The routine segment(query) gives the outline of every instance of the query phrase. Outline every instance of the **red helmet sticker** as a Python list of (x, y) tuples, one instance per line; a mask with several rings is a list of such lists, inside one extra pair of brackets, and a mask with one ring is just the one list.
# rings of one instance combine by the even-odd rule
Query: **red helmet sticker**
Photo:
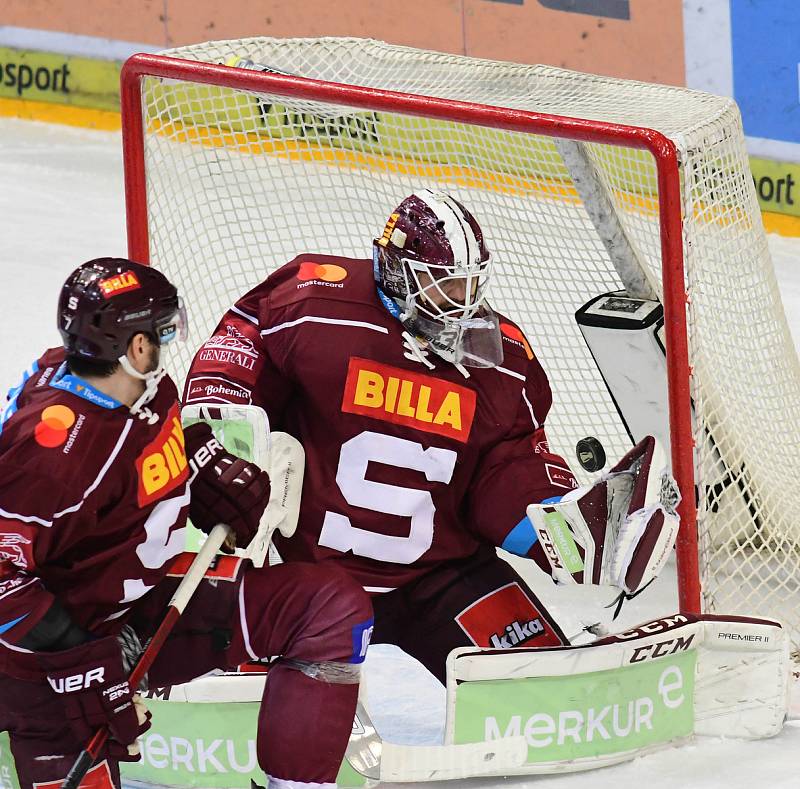
[(133, 271), (129, 270), (98, 281), (98, 284), (102, 295), (106, 299), (124, 292), (140, 288), (141, 285), (136, 275)]

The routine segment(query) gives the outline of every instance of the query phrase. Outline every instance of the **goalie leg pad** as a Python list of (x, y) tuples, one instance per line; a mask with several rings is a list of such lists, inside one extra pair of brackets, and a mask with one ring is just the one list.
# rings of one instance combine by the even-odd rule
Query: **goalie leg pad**
[(788, 706), (789, 659), (787, 638), (779, 624), (765, 620), (718, 616), (697, 617), (676, 614), (584, 646), (533, 650), (526, 648), (508, 651), (465, 649), (454, 650), (448, 661), (446, 742), (490, 741), (523, 735), (528, 743), (527, 764), (516, 773), (553, 773), (593, 768), (624, 761), (698, 734), (744, 738), (770, 737), (780, 732)]

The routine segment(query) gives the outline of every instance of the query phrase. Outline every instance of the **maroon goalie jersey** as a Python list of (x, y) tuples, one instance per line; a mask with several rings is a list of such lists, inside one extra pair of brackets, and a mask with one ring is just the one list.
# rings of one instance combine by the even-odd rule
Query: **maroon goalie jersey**
[(549, 452), (543, 427), (552, 399), (547, 378), (524, 334), (511, 320), (500, 317), (505, 360), (492, 369), (467, 368), (467, 374), (431, 353), (415, 354), (404, 335), (404, 327), (384, 306), (375, 285), (371, 261), (302, 254), (240, 299), (223, 317), (212, 336), (196, 354), (185, 386), (184, 402), (251, 403), (265, 408), (273, 428), (298, 437), (306, 452), (306, 468), (298, 531), (291, 539), (277, 538), (275, 543), (285, 560), (338, 561), (371, 592), (392, 590), (443, 561), (471, 555), (482, 541), (540, 559), (535, 533), (525, 514), (527, 504), (563, 495), (577, 484), (563, 459)]
[[(162, 380), (155, 398), (148, 404), (151, 414), (133, 415), (127, 407), (67, 372), (62, 349), (49, 351), (27, 370), (22, 384), (10, 392), (0, 431), (0, 640), (11, 645), (33, 627), (57, 597), (78, 624), (99, 635), (117, 629), (129, 607), (164, 577), (169, 560), (183, 550), (188, 506), (188, 471), (176, 388), (170, 379)], [(0, 668), (4, 650), (0, 648)]]

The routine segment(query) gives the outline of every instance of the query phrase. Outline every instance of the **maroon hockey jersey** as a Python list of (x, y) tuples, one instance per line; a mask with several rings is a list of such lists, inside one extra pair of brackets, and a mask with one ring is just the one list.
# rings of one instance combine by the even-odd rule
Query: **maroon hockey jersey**
[(66, 371), (63, 349), (48, 350), (26, 373), (21, 385), (10, 392), (0, 431), (0, 638), (5, 644), (0, 654), (32, 628), (57, 597), (79, 625), (101, 635), (117, 629), (129, 607), (164, 577), (170, 559), (183, 550), (188, 509), (188, 466), (185, 454), (176, 387), (169, 379), (163, 379), (148, 409), (159, 418), (142, 419), (125, 406)]
[(505, 360), (495, 369), (468, 368), (467, 374), (431, 353), (415, 354), (404, 336), (404, 326), (385, 308), (375, 284), (371, 261), (308, 254), (297, 257), (240, 299), (223, 317), (211, 337), (196, 353), (185, 387), (184, 402), (252, 403), (265, 408), (273, 428), (287, 431), (300, 440), (306, 452), (306, 470), (298, 531), (291, 539), (275, 538), (284, 559), (338, 561), (371, 592), (392, 590), (443, 561), (469, 556), (482, 541), (541, 559), (534, 531), (525, 514), (526, 505), (564, 494), (577, 484), (563, 459), (549, 452), (543, 426), (552, 401), (548, 379), (520, 327), (500, 315)]

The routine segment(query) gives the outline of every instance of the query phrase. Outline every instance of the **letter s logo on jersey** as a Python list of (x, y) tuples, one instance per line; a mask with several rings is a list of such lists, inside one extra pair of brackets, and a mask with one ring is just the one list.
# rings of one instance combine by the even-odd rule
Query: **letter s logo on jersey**
[(187, 480), (189, 471), (185, 450), (183, 431), (176, 404), (170, 411), (164, 424), (155, 439), (146, 446), (135, 462), (138, 475), (138, 505), (145, 506), (162, 497)]

